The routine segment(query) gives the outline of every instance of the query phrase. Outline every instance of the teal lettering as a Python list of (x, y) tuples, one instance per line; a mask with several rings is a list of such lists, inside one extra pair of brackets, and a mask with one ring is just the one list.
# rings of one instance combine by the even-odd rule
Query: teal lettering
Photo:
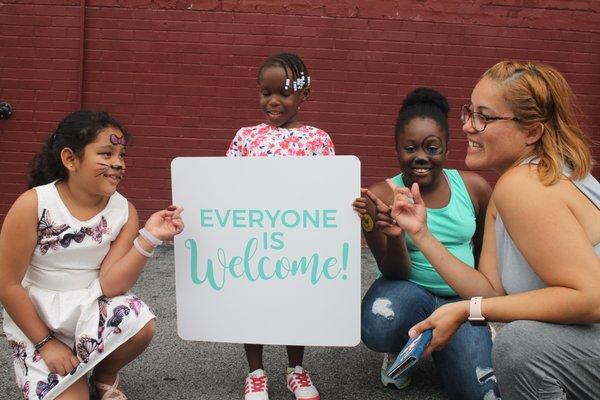
[(295, 276), (298, 272), (299, 269), (303, 276), (308, 270), (310, 264), (312, 261), (313, 269), (318, 265), (318, 254), (314, 253), (310, 258), (312, 260), (308, 263), (305, 256), (301, 257), (300, 261), (293, 261), (290, 269), (291, 276)]
[(273, 232), (271, 235), (271, 240), (273, 243), (270, 247), (274, 250), (280, 250), (284, 248), (284, 242), (280, 239), (284, 236), (282, 232)]
[[(283, 225), (289, 228), (293, 228), (297, 226), (299, 223), (300, 217), (298, 213), (294, 210), (286, 210), (282, 215), (282, 221)], [(291, 223), (285, 220), (287, 215), (292, 215), (295, 219), (295, 221)]]
[(242, 228), (246, 226), (243, 222), (245, 222), (245, 210), (240, 209), (237, 209), (233, 210), (233, 227), (238, 228)]
[(265, 212), (271, 223), (271, 228), (275, 228), (276, 222), (277, 219), (280, 213), (280, 210), (276, 210), (275, 214), (273, 215), (271, 214), (269, 210), (265, 210)]
[(213, 223), (212, 222), (212, 218), (211, 211), (213, 210), (207, 209), (201, 209), (200, 212), (200, 223), (201, 227), (214, 227)]
[(213, 263), (211, 259), (207, 259), (207, 264), (206, 275), (204, 278), (200, 278), (198, 273), (197, 256), (198, 258), (197, 246), (195, 240), (189, 239), (185, 241), (185, 245), (191, 252), (190, 256), (191, 276), (192, 282), (197, 285), (199, 285), (207, 281), (212, 288), (217, 291), (221, 290), (225, 283), (225, 270), (223, 270), (223, 274), (222, 279), (220, 284), (216, 281), (214, 273)]
[(325, 260), (322, 270), (323, 272), (323, 276), (328, 279), (331, 280), (335, 279), (340, 273), (341, 272), (339, 268), (338, 269), (337, 273), (333, 276), (330, 272), (330, 267), (334, 267), (337, 263), (337, 259), (334, 257), (330, 257)]
[(267, 257), (262, 257), (259, 259), (258, 268), (258, 274), (260, 278), (266, 281), (266, 280), (270, 280), (275, 274), (275, 273), (268, 275), (265, 271), (265, 262), (270, 259)]
[(227, 225), (227, 222), (229, 218), (230, 212), (231, 210), (227, 209), (223, 219), (218, 209), (215, 209), (216, 216), (220, 226), (223, 228)]
[[(341, 254), (336, 257), (323, 257), (317, 253), (307, 256), (302, 256), (295, 260), (285, 256), (275, 259), (265, 255), (257, 255), (259, 244), (259, 238), (250, 238), (246, 243), (242, 256), (234, 255), (229, 258), (223, 248), (217, 249), (216, 262), (209, 258), (206, 261), (206, 267), (205, 271), (199, 265), (200, 257), (196, 241), (192, 239), (185, 240), (185, 246), (190, 252), (190, 278), (194, 285), (201, 285), (207, 283), (213, 290), (218, 291), (222, 290), (228, 276), (237, 279), (245, 279), (249, 282), (262, 281), (268, 281), (274, 278), (281, 280), (292, 277), (302, 276), (309, 280), (312, 285), (316, 285), (323, 279), (329, 280), (340, 279), (344, 280), (348, 279), (349, 257), (350, 248), (347, 242), (342, 243)], [(269, 239), (269, 246), (260, 250), (280, 250), (284, 248), (283, 232), (264, 232), (262, 238), (265, 242)]]
[(258, 244), (256, 238), (251, 238), (247, 243), (245, 248), (244, 255), (244, 272), (248, 280), (252, 282), (256, 281), (259, 277), (253, 277), (251, 271), (250, 261), (256, 252)]
[[(289, 275), (290, 271), (290, 263), (288, 258), (286, 257), (282, 257), (281, 259), (277, 260), (275, 267), (275, 274), (279, 279), (283, 279), (287, 277)], [(283, 265), (286, 264), (288, 265)]]
[[(337, 210), (333, 209), (329, 209), (327, 210), (323, 210), (323, 227), (326, 228), (336, 228), (337, 224), (335, 223)], [(332, 215), (329, 214), (334, 214)], [(331, 220), (331, 225), (330, 223)]]
[(310, 212), (307, 210), (303, 210), (303, 227), (306, 228), (308, 227), (307, 221), (308, 223), (309, 219), (315, 229), (319, 227), (319, 210), (315, 210), (314, 212), (314, 216), (312, 216)]
[(263, 228), (263, 221), (262, 223), (263, 218), (263, 214), (261, 210), (252, 209), (250, 210), (249, 211), (249, 227), (251, 228), (255, 226), (255, 222), (258, 227)]

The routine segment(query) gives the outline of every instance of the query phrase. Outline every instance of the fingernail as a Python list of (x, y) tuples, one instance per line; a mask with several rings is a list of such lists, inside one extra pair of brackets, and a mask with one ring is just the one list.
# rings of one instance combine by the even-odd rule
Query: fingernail
[(411, 337), (411, 338), (415, 336), (416, 334), (416, 330), (412, 329), (410, 330), (409, 331), (409, 337)]
[(168, 206), (167, 209), (169, 211), (175, 211), (176, 209), (176, 207), (174, 206)]

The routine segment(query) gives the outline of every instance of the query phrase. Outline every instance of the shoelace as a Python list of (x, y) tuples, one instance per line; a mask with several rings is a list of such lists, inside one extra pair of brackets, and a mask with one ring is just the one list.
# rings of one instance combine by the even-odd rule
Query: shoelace
[(250, 381), (250, 386), (249, 391), (253, 393), (257, 392), (261, 392), (265, 390), (266, 382), (266, 376), (257, 377), (251, 376), (249, 377)]
[(311, 380), (309, 375), (307, 371), (303, 371), (302, 373), (295, 372), (293, 373), (294, 379), (298, 384), (301, 387), (308, 387), (312, 386)]

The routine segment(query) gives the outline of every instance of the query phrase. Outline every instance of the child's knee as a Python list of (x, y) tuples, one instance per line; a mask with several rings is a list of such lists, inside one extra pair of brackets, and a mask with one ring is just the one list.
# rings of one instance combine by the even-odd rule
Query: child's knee
[(87, 381), (87, 377), (83, 376), (66, 389), (59, 395), (56, 398), (56, 400), (89, 400), (89, 391)]
[(153, 338), (155, 331), (156, 327), (156, 323), (154, 319), (152, 319), (139, 331), (129, 340), (141, 346), (149, 344)]

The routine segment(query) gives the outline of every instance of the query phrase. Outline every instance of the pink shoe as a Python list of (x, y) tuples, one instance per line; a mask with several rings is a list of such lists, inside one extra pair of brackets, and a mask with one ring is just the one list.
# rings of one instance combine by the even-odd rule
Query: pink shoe
[(296, 366), (294, 369), (288, 368), (288, 372), (286, 377), (287, 383), (287, 387), (295, 396), (296, 400), (320, 400), (320, 396), (316, 388), (313, 384), (310, 376), (308, 372), (300, 366)]
[(268, 400), (268, 380), (264, 370), (258, 369), (248, 374), (249, 375), (245, 378), (244, 387), (244, 400)]
[(128, 400), (124, 393), (118, 389), (119, 380), (119, 376), (117, 375), (116, 379), (112, 386), (92, 380), (93, 384), (97, 390), (101, 390), (106, 391), (99, 400)]

